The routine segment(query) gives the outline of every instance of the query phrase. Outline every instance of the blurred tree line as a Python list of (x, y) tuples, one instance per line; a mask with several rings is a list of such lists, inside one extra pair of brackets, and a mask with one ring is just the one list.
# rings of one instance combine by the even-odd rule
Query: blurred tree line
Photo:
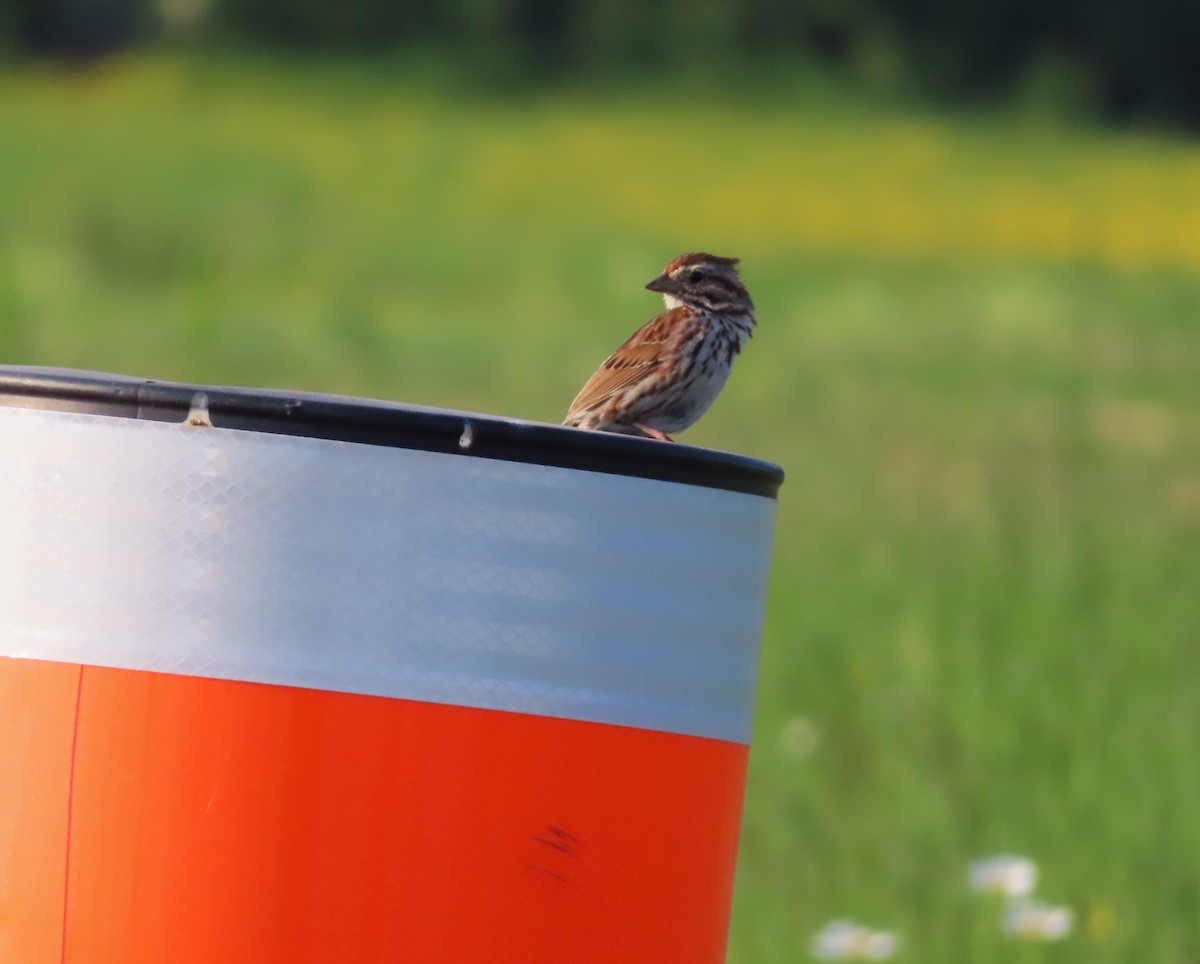
[(182, 23), (209, 40), (299, 48), (371, 52), (434, 49), (508, 76), (533, 79), (634, 70), (645, 73), (684, 69), (718, 75), (729, 68), (788, 65), (839, 71), (877, 86), (945, 98), (1007, 98), (1015, 94), (1067, 101), (1066, 107), (1095, 109), (1111, 117), (1152, 117), (1200, 126), (1200, 2), (1189, 0), (747, 0), (448, 0), (422, 4), (411, 0), (1, 0), (0, 45), (26, 55), (95, 56)]

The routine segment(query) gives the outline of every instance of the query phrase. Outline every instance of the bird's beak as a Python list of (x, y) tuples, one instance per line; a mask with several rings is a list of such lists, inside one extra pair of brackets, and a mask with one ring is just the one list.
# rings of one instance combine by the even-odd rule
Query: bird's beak
[(681, 284), (664, 273), (650, 282), (645, 286), (648, 290), (661, 293), (667, 295), (675, 295), (679, 293), (681, 289)]

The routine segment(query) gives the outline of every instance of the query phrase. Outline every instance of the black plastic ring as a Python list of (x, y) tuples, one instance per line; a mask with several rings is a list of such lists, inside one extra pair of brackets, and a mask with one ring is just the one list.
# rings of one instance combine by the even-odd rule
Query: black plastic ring
[(551, 466), (681, 483), (775, 498), (784, 476), (779, 466), (751, 458), (691, 446), (484, 415), (350, 397), (273, 390), (198, 386), (77, 370), (0, 365), (0, 406), (29, 408), (174, 422), (184, 422), (200, 394), (204, 394), (208, 417), (216, 427), (353, 442)]

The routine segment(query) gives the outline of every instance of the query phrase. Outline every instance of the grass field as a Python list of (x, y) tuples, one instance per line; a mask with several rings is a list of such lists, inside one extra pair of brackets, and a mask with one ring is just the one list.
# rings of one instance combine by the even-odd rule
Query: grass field
[[(782, 497), (730, 953), (733, 964), (806, 960), (810, 936), (830, 917), (851, 916), (900, 933), (899, 959), (934, 964), (1017, 960), (1196, 964), (1200, 949), (1200, 143), (1160, 136), (1067, 129), (1031, 119), (915, 116), (820, 100), (572, 92), (497, 100), (439, 94), (336, 64), (297, 66), (144, 57), (73, 75), (34, 71), (0, 75), (0, 359), (203, 381), (330, 390), (555, 421), (591, 368), (657, 306), (642, 286), (678, 251), (699, 247), (741, 256), (761, 325), (721, 401), (686, 441), (768, 457), (789, 473)], [(1010, 849), (1039, 861), (1041, 898), (1076, 910), (1076, 931), (1058, 946), (1022, 945), (998, 935), (995, 910), (965, 890), (970, 859)]]

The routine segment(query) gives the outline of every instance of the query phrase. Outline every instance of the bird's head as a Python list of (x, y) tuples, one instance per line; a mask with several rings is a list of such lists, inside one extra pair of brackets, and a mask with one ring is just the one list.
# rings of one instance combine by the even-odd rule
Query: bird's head
[(701, 252), (681, 254), (667, 264), (662, 274), (646, 285), (647, 289), (663, 294), (666, 307), (673, 308), (682, 305), (718, 313), (742, 313), (753, 312), (753, 304), (748, 293), (742, 284), (736, 269), (739, 259), (717, 256)]

